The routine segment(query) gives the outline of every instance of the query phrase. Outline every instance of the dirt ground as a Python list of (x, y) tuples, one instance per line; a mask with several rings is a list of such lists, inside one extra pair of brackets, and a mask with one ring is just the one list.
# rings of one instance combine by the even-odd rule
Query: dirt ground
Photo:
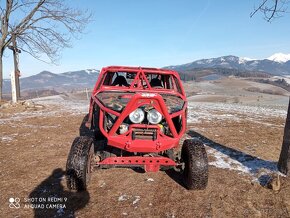
[[(112, 169), (95, 171), (90, 185), (87, 191), (78, 193), (69, 191), (66, 187), (64, 175), (66, 160), (72, 142), (79, 133), (79, 128), (87, 109), (87, 102), (75, 102), (61, 103), (56, 100), (49, 102), (41, 102), (45, 107), (32, 110), (20, 106), (12, 111), (8, 109), (0, 109), (0, 211), (1, 217), (154, 217), (290, 217), (290, 180), (281, 176), (281, 190), (277, 193), (265, 186), (265, 180), (277, 175), (276, 164), (279, 156), (286, 113), (285, 109), (278, 109), (248, 108), (251, 113), (237, 103), (233, 106), (225, 104), (220, 105), (190, 102), (189, 109), (190, 118), (189, 122), (188, 137), (198, 137), (205, 142), (209, 160), (209, 181), (207, 189), (203, 191), (189, 191), (184, 188), (178, 174), (161, 172), (155, 173), (145, 173), (128, 169)], [(30, 208), (39, 205), (45, 208)]]

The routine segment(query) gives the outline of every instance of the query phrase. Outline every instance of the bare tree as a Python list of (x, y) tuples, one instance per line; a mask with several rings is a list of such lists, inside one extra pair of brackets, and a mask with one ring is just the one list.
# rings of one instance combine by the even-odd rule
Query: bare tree
[(278, 163), (277, 168), (278, 166), (279, 171), (286, 175), (290, 176), (290, 97), (289, 100), (288, 111), (284, 129), (284, 133), (282, 146)]
[(269, 22), (274, 18), (281, 17), (287, 10), (287, 4), (290, 2), (287, 0), (262, 0), (258, 6), (259, 7), (255, 7), (254, 11), (250, 14), (250, 17), (253, 17), (256, 13), (261, 12), (263, 13), (264, 17), (265, 20)]
[(3, 72), (3, 55), (5, 50), (11, 43), (13, 36), (15, 36), (18, 44), (18, 48), (39, 60), (44, 60), (44, 56), (52, 63), (58, 60), (61, 49), (70, 46), (71, 38), (77, 38), (78, 34), (83, 32), (86, 25), (90, 21), (91, 13), (66, 5), (65, 1), (61, 0), (7, 0), (0, 3), (0, 17), (1, 21), (0, 38), (0, 101), (2, 98)]

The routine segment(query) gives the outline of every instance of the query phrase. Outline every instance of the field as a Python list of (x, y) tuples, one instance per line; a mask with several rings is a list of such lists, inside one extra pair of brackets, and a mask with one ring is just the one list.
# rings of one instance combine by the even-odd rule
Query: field
[[(0, 109), (0, 211), (1, 217), (163, 217), (290, 217), (290, 183), (289, 179), (278, 173), (276, 167), (281, 148), (288, 101), (288, 92), (266, 84), (260, 84), (236, 78), (227, 78), (220, 80), (185, 84), (189, 97), (188, 131), (186, 137), (198, 137), (205, 143), (209, 161), (209, 183), (207, 189), (203, 191), (189, 191), (184, 188), (179, 176), (172, 172), (144, 173), (138, 170), (126, 169), (112, 169), (95, 171), (88, 190), (80, 193), (70, 192), (66, 187), (64, 175), (66, 160), (71, 144), (75, 137), (79, 135), (79, 128), (88, 110), (88, 103), (83, 96), (63, 95), (34, 99), (35, 107), (24, 105), (10, 106)], [(266, 185), (271, 178), (277, 178), (278, 174), (281, 181), (281, 189), (276, 192), (270, 189)], [(279, 89), (281, 95), (273, 95), (261, 92), (268, 89)], [(247, 88), (259, 86), (260, 92), (251, 91)], [(37, 206), (41, 204), (40, 208), (31, 208)], [(11, 205), (10, 197), (14, 199)]]

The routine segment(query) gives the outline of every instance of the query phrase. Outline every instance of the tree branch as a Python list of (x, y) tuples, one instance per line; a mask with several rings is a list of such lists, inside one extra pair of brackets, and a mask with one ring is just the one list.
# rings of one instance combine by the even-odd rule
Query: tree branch
[(286, 6), (284, 6), (290, 2), (287, 0), (263, 0), (260, 4), (250, 15), (250, 17), (252, 17), (259, 12), (262, 12), (266, 21), (269, 22), (275, 18), (277, 18), (281, 16), (280, 14), (282, 14), (286, 12), (287, 10)]
[(62, 0), (8, 0), (11, 4), (5, 6), (9, 8), (9, 19), (11, 12), (16, 13), (21, 10), (22, 14), (28, 11), (27, 15), (13, 25), (10, 24), (13, 22), (8, 22), (7, 33), (3, 41), (0, 45), (5, 49), (11, 42), (11, 35), (14, 34), (19, 42), (19, 46), (21, 46), (22, 50), (26, 50), (29, 54), (36, 58), (42, 53), (48, 57), (52, 63), (55, 63), (56, 59), (59, 55), (58, 54), (62, 48), (70, 47), (70, 41), (72, 37), (77, 38), (78, 34), (82, 32), (88, 22), (90, 22), (91, 14), (87, 11), (82, 11), (66, 6)]

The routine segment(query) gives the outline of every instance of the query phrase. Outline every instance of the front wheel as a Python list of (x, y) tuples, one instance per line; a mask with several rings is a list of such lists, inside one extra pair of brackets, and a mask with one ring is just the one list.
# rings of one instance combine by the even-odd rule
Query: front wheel
[(81, 191), (86, 190), (91, 177), (92, 172), (94, 167), (94, 149), (93, 142), (92, 138), (84, 136), (80, 136), (75, 139), (71, 147), (70, 153), (69, 153), (66, 166), (66, 174), (67, 186), (70, 190), (74, 190)]
[(198, 140), (194, 139), (188, 139), (186, 140), (185, 140), (182, 147), (181, 156), (181, 161), (183, 165), (182, 175), (184, 183), (187, 189), (192, 190), (202, 190), (206, 188), (208, 181), (208, 161), (206, 151), (204, 146), (202, 142)]

